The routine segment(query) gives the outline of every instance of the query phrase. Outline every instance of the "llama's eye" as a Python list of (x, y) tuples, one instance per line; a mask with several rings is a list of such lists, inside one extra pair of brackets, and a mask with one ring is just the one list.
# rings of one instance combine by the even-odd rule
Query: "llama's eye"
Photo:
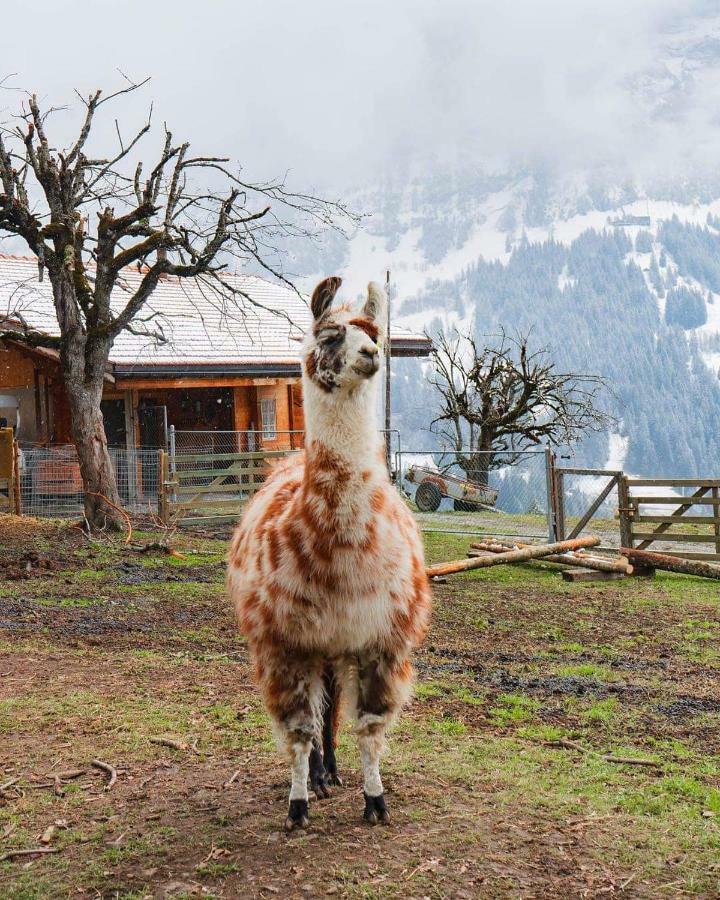
[(344, 335), (340, 333), (335, 333), (326, 336), (321, 339), (320, 343), (325, 347), (329, 347), (338, 346), (342, 343)]

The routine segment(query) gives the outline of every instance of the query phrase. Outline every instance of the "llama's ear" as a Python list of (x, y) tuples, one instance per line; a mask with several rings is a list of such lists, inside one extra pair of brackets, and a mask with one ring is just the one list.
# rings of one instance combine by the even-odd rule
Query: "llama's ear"
[(311, 299), (311, 310), (315, 320), (319, 320), (327, 311), (331, 305), (336, 294), (342, 282), (341, 278), (337, 276), (331, 276), (320, 282), (314, 289)]
[(384, 324), (387, 307), (387, 299), (386, 294), (382, 287), (376, 282), (370, 282), (368, 286), (367, 298), (362, 310), (363, 314), (372, 319), (378, 321), (382, 326)]

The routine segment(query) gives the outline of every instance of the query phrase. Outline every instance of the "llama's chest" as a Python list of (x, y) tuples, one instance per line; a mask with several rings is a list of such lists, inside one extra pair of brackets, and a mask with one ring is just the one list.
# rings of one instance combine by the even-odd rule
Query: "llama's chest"
[(350, 509), (343, 520), (326, 508), (294, 504), (260, 527), (250, 529), (244, 560), (237, 577), (240, 598), (239, 611), (252, 606), (246, 617), (249, 628), (274, 630), (303, 644), (321, 647), (329, 652), (358, 649), (374, 641), (389, 639), (412, 614), (423, 575), (422, 551), (412, 517), (400, 500), (390, 493), (376, 494), (373, 502), (366, 503), (354, 516)]

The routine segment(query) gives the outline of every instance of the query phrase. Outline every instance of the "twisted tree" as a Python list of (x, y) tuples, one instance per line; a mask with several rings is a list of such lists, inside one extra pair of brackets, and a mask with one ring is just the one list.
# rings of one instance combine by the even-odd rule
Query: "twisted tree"
[[(254, 301), (223, 276), (229, 264), (251, 266), (287, 283), (280, 267), (280, 246), (286, 237), (312, 236), (325, 227), (340, 229), (355, 218), (339, 203), (288, 190), (283, 180), (256, 183), (246, 180), (227, 158), (191, 155), (188, 142), (177, 142), (165, 127), (162, 149), (147, 169), (139, 157), (140, 144), (152, 128), (151, 113), (146, 122), (125, 141), (116, 119), (117, 146), (103, 157), (87, 151), (99, 113), (121, 95), (136, 91), (145, 84), (130, 83), (106, 97), (98, 90), (83, 101), (85, 109), (73, 144), (57, 150), (47, 126), (54, 109), (43, 110), (36, 96), (23, 94), (18, 115), (0, 128), (0, 235), (18, 236), (37, 258), (40, 280), (46, 273), (51, 283), (59, 336), (50, 336), (30, 327), (19, 311), (10, 310), (0, 322), (0, 334), (33, 346), (57, 349), (70, 409), (72, 433), (85, 489), (85, 515), (92, 526), (117, 518), (120, 502), (107, 445), (100, 405), (110, 349), (123, 329), (164, 341), (162, 326), (144, 307), (163, 276), (200, 279), (207, 287), (208, 302), (239, 308)], [(126, 267), (134, 266), (143, 275), (132, 291), (125, 284), (112, 295)]]
[(527, 335), (512, 339), (503, 330), (496, 346), (480, 346), (474, 338), (454, 333), (451, 337), (441, 333), (434, 338), (432, 383), (440, 395), (440, 411), (430, 428), (442, 436), (453, 451), (452, 462), (457, 464), (470, 480), (487, 485), (489, 472), (495, 468), (516, 461), (519, 454), (542, 443), (569, 445), (575, 443), (586, 433), (604, 430), (615, 421), (596, 404), (606, 384), (598, 375), (559, 372), (546, 349), (530, 352)]

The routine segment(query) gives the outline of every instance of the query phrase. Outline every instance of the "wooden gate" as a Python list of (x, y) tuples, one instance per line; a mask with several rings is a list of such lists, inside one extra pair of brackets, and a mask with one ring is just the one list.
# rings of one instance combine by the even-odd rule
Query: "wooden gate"
[(262, 487), (274, 461), (286, 456), (292, 451), (264, 451), (244, 453), (219, 453), (179, 454), (172, 457), (160, 450), (160, 488), (158, 494), (158, 507), (161, 520), (167, 524), (175, 523), (189, 525), (218, 523), (237, 520), (247, 499)]
[[(553, 471), (554, 490), (553, 505), (555, 512), (555, 540), (561, 541), (572, 539), (580, 535), (616, 487), (621, 498), (621, 486), (623, 475), (622, 471), (599, 469), (560, 467), (554, 466)], [(565, 479), (567, 475), (601, 477), (608, 479), (593, 499), (588, 498), (588, 506), (581, 513), (578, 520), (568, 533), (566, 521)]]
[(0, 428), (0, 512), (20, 514), (20, 501), (18, 471), (18, 456), (17, 445), (14, 440), (14, 433), (12, 428)]
[[(687, 549), (662, 550), (663, 554), (693, 559), (720, 560), (720, 479), (642, 479), (623, 476), (620, 508), (621, 538), (623, 546), (636, 549), (645, 549), (655, 542), (664, 542), (689, 545)], [(671, 489), (693, 489), (688, 495), (680, 496), (671, 494)], [(694, 549), (697, 544), (711, 545), (708, 549)], [(701, 513), (703, 507), (710, 512)]]

